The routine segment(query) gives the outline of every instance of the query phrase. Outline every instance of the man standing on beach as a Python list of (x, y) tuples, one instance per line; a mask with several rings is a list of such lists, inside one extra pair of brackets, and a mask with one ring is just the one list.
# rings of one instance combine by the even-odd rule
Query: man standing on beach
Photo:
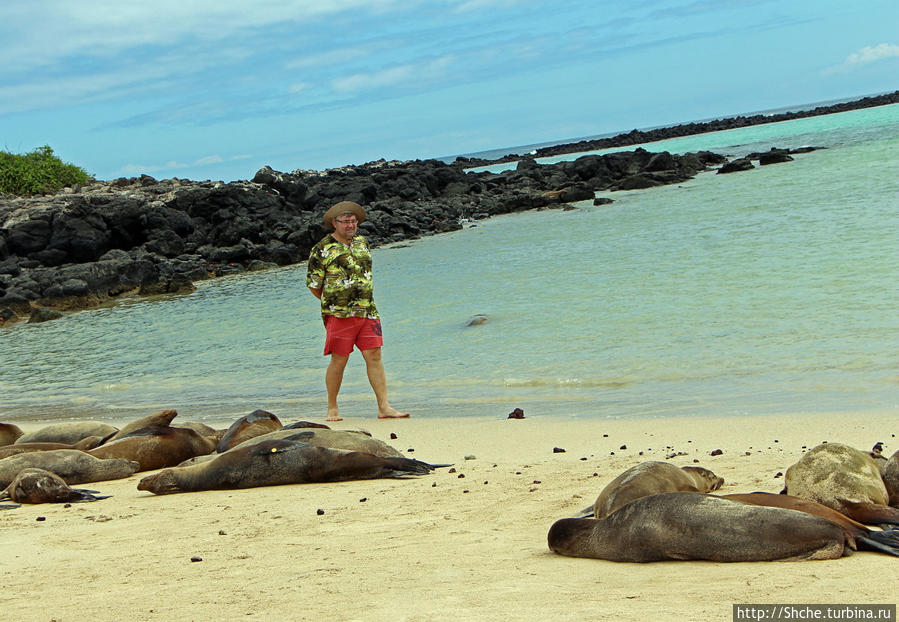
[(400, 413), (389, 404), (386, 393), (386, 376), (381, 354), (383, 342), (380, 320), (373, 298), (372, 271), (372, 258), (366, 239), (356, 233), (358, 225), (367, 218), (364, 209), (355, 202), (343, 201), (332, 206), (324, 215), (324, 224), (333, 231), (311, 249), (307, 273), (307, 285), (312, 293), (321, 300), (322, 317), (326, 328), (324, 355), (331, 357), (326, 373), (326, 386), (328, 398), (327, 421), (340, 421), (337, 399), (347, 362), (354, 346), (358, 347), (365, 361), (368, 378), (376, 397), (379, 418), (407, 418), (409, 413)]

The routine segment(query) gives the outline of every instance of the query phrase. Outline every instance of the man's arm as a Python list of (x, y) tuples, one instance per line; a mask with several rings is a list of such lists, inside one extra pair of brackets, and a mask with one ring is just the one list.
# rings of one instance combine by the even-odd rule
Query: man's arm
[(310, 292), (316, 297), (316, 298), (321, 299), (322, 293), (322, 289), (317, 289), (309, 287)]

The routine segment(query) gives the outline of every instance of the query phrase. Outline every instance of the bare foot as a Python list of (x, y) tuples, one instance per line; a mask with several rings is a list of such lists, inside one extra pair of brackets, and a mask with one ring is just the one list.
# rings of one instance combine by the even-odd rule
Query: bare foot
[(409, 418), (411, 413), (404, 413), (397, 411), (394, 407), (389, 407), (379, 412), (378, 417), (380, 419)]
[(327, 416), (326, 421), (330, 421), (334, 422), (343, 420), (343, 418), (339, 416), (337, 408), (331, 409), (329, 407)]

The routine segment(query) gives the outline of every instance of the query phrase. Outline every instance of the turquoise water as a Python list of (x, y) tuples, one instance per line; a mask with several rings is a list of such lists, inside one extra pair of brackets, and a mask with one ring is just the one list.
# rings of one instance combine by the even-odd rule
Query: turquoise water
[[(889, 106), (653, 143), (646, 149), (681, 151), (708, 149), (730, 153), (807, 145), (828, 147), (780, 164), (731, 175), (707, 173), (681, 185), (612, 194), (613, 204), (596, 208), (588, 201), (569, 211), (540, 211), (497, 217), (463, 230), (374, 250), (376, 298), (384, 320), (386, 365), (392, 403), (418, 416), (483, 415), (503, 417), (517, 406), (529, 416), (614, 417), (677, 414), (744, 416), (794, 412), (896, 410), (899, 397), (899, 106)], [(324, 416), (323, 330), (316, 301), (304, 287), (305, 265), (200, 283), (194, 294), (155, 300), (135, 300), (37, 325), (20, 324), (0, 332), (0, 421), (125, 417), (163, 407), (176, 407), (183, 418), (220, 421), (263, 407), (286, 420)], [(341, 403), (344, 416), (372, 416), (374, 405), (360, 356), (354, 353), (346, 373)], [(466, 321), (474, 314), (488, 314), (488, 323), (466, 328)]]

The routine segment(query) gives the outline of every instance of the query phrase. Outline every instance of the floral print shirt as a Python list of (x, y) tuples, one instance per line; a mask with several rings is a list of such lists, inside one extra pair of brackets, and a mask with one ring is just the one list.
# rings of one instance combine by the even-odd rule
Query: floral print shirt
[(372, 259), (370, 249), (364, 237), (358, 234), (352, 238), (349, 245), (343, 244), (329, 234), (312, 248), (308, 262), (306, 283), (309, 288), (322, 290), (321, 305), (323, 319), (329, 315), (341, 318), (355, 317), (372, 318), (379, 317), (373, 298), (372, 269)]

